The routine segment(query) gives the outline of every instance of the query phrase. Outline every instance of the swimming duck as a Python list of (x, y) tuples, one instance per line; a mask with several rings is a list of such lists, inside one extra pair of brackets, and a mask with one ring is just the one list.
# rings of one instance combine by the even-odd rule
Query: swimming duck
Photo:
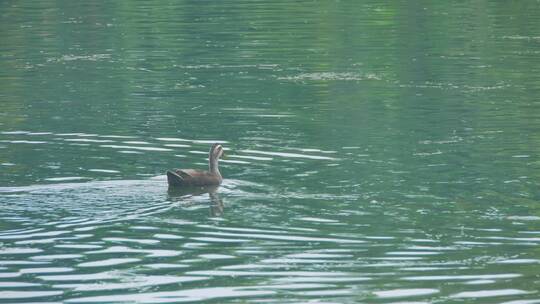
[(167, 170), (167, 177), (169, 186), (180, 187), (207, 186), (212, 185), (219, 185), (222, 181), (222, 177), (219, 171), (218, 164), (218, 159), (224, 155), (224, 151), (221, 145), (216, 143), (211, 146), (209, 153), (209, 171), (198, 170), (194, 169), (185, 169)]

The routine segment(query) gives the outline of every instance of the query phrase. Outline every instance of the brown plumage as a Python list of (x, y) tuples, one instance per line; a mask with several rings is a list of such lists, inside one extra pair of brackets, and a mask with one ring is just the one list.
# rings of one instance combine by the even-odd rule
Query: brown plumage
[(224, 151), (221, 145), (217, 144), (213, 144), (209, 152), (209, 171), (190, 169), (183, 169), (167, 170), (167, 177), (169, 186), (180, 187), (219, 185), (222, 181), (222, 177), (219, 171), (218, 164), (218, 159), (224, 155)]

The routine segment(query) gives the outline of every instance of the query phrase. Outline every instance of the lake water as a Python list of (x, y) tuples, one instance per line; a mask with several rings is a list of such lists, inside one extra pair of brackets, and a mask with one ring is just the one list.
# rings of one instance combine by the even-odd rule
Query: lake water
[[(540, 8), (534, 0), (510, 3), (493, 1), (420, 3), (405, 1), (139, 1), (124, 2), (34, 1), (1, 1), (0, 10), (0, 303), (232, 302), (239, 303), (422, 303), (443, 302), (540, 304), (540, 55)], [(220, 141), (229, 155), (220, 163), (225, 182), (215, 193), (168, 192), (164, 172), (170, 168), (206, 168), (209, 145)]]

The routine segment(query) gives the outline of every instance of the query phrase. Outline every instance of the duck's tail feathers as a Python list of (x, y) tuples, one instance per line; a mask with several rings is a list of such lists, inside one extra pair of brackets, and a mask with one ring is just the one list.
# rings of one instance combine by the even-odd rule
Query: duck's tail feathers
[(180, 186), (183, 184), (184, 180), (184, 178), (183, 178), (175, 172), (170, 170), (169, 169), (166, 173), (169, 186)]

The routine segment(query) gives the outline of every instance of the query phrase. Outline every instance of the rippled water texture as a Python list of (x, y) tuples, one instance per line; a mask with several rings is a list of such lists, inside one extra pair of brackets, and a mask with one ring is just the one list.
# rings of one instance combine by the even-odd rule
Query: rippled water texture
[[(0, 1), (0, 303), (165, 303), (169, 302), (250, 303), (427, 303), (438, 302), (540, 304), (540, 169), (540, 105), (538, 99), (540, 79), (540, 10), (536, 1), (494, 2), (336, 1), (28, 1)], [(168, 191), (164, 171), (172, 167), (205, 168), (210, 143), (221, 142), (229, 156), (219, 164), (226, 181), (216, 190)]]

